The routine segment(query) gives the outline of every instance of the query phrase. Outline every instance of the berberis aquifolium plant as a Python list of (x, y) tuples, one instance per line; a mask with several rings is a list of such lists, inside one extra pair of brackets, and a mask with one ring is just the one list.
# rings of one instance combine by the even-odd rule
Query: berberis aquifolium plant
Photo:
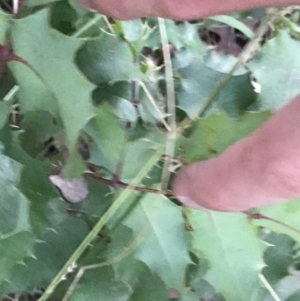
[[(300, 201), (296, 199), (273, 204), (260, 202), (259, 196), (266, 200), (276, 190), (281, 197), (280, 185), (266, 186), (273, 175), (285, 187), (295, 182), (296, 177), (282, 176), (286, 169), (277, 175), (270, 167), (275, 155), (297, 168), (288, 154), (297, 150), (288, 138), (297, 135), (298, 127), (289, 125), (297, 121), (297, 102), (289, 102), (300, 93), (300, 12), (298, 7), (275, 9), (259, 9), (189, 21), (174, 21), (152, 17), (123, 21), (88, 11), (73, 0), (13, 1), (0, 0), (0, 286), (1, 300), (79, 301), (84, 300), (160, 301), (169, 300), (192, 301), (300, 301), (299, 271)], [(175, 177), (181, 167), (197, 161), (211, 162), (211, 157), (220, 163), (207, 173)], [(270, 149), (262, 147), (260, 139), (249, 139), (246, 147), (242, 139), (254, 132), (254, 137), (268, 120), (276, 120), (275, 129), (267, 137), (275, 145)], [(181, 205), (175, 181), (184, 187), (185, 196), (196, 196), (200, 205), (211, 209), (192, 210)], [(226, 152), (241, 147), (243, 151), (225, 161)], [(281, 119), (284, 106), (290, 110), (290, 118)], [(247, 159), (260, 157), (251, 165)], [(251, 181), (244, 174), (252, 176)]]

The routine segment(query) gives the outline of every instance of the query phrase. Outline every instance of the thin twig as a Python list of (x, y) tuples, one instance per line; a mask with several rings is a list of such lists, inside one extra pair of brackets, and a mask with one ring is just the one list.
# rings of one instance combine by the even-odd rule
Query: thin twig
[(16, 15), (18, 14), (19, 8), (19, 0), (13, 0), (13, 14)]
[(89, 29), (94, 25), (100, 20), (104, 17), (103, 16), (99, 14), (96, 14), (93, 18), (77, 31), (71, 36), (78, 38), (76, 37), (80, 37), (83, 33)]
[(113, 35), (115, 33), (113, 28), (109, 20), (106, 16), (102, 15), (104, 16), (102, 16), (108, 28)]
[(273, 222), (291, 230), (297, 233), (298, 234), (300, 234), (300, 230), (297, 229), (287, 224), (275, 219), (269, 217), (259, 213), (252, 213), (248, 211), (244, 211), (243, 213), (247, 215), (250, 219), (259, 220), (259, 219), (266, 220)]
[(88, 172), (84, 174), (86, 175), (96, 180), (96, 181), (104, 183), (114, 188), (128, 188), (132, 190), (141, 192), (158, 194), (169, 195), (173, 195), (172, 191), (168, 190), (163, 190), (151, 188), (137, 186), (133, 186), (123, 182), (119, 180), (113, 179), (112, 180), (106, 179), (96, 174), (91, 172)]
[(273, 297), (274, 301), (282, 301), (277, 294), (270, 284), (264, 276), (263, 274), (258, 274), (259, 278), (264, 286), (268, 291), (272, 297)]
[(176, 126), (176, 113), (175, 92), (172, 66), (170, 50), (167, 32), (164, 19), (158, 18), (159, 29), (160, 33), (163, 53), (165, 69), (166, 86), (167, 98), (167, 105), (168, 123), (171, 130), (167, 135), (166, 146), (165, 152), (166, 158), (163, 168), (161, 183), (162, 191), (167, 189), (170, 177), (170, 168), (175, 152)]
[(154, 99), (146, 86), (142, 81), (139, 81), (140, 86), (141, 86), (150, 102), (152, 105), (154, 109), (158, 114), (160, 118), (160, 120), (163, 124), (167, 130), (167, 131), (171, 132), (171, 129), (167, 122), (164, 120), (164, 116), (160, 110)]
[(150, 230), (150, 224), (148, 221), (146, 224), (138, 234), (127, 247), (124, 248), (120, 253), (110, 260), (97, 264), (94, 264), (82, 267), (78, 272), (62, 300), (63, 301), (68, 301), (79, 282), (82, 277), (87, 270), (99, 268), (106, 266), (112, 265), (117, 263), (129, 256), (143, 241), (147, 232)]

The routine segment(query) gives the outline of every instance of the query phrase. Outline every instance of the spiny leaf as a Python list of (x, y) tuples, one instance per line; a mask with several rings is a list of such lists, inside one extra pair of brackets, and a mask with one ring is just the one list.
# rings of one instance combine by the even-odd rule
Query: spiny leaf
[(128, 46), (120, 37), (102, 32), (99, 38), (88, 41), (81, 47), (77, 54), (76, 59), (77, 64), (90, 81), (96, 84), (107, 82), (126, 81), (137, 79), (141, 79), (142, 75), (138, 68), (134, 64), (133, 59)]
[(275, 283), (289, 274), (289, 268), (293, 263), (293, 259), (295, 246), (295, 242), (289, 236), (281, 234), (274, 233), (270, 233), (265, 239), (271, 246), (267, 248), (264, 255), (264, 259), (267, 266), (264, 268), (263, 273), (266, 278), (271, 285), (275, 284)]
[(82, 241), (89, 231), (88, 227), (84, 221), (74, 218), (68, 218), (60, 225), (51, 230), (47, 231), (42, 238), (42, 242), (36, 244), (35, 249), (33, 253), (36, 258), (29, 257), (24, 260), (25, 265), (19, 265), (15, 266), (10, 282), (5, 289), (7, 293), (19, 291), (30, 291), (39, 286), (43, 287), (48, 285), (52, 279), (58, 272), (66, 261)]
[(18, 184), (22, 166), (18, 163), (1, 154), (0, 155), (0, 189), (1, 193), (0, 204), (0, 252), (1, 256), (0, 263), (0, 282), (4, 280), (8, 280), (10, 276), (11, 270), (16, 264), (29, 254), (34, 244), (34, 237), (30, 231), (29, 214), (29, 204), (28, 200), (25, 196), (16, 186)]
[[(95, 158), (97, 161), (103, 157), (103, 163), (98, 165), (106, 167), (114, 173), (117, 163), (121, 160), (126, 141), (128, 139), (125, 130), (122, 128), (118, 119), (111, 111), (107, 105), (101, 105), (97, 110), (97, 114), (95, 118), (89, 122), (85, 128), (85, 132), (92, 138), (98, 151)], [(91, 160), (94, 162), (93, 153)]]
[(123, 282), (115, 280), (113, 271), (111, 267), (101, 267), (103, 268), (89, 270), (85, 273), (80, 282), (80, 285), (76, 287), (76, 288), (69, 301), (83, 301), (87, 300), (94, 301), (102, 300), (109, 301), (127, 301), (130, 294), (130, 288)]
[[(135, 257), (143, 262), (164, 281), (168, 288), (173, 288), (182, 291), (184, 284), (184, 277), (186, 268), (190, 261), (188, 254), (188, 250), (183, 217), (182, 219), (181, 209), (161, 195), (155, 195), (147, 194), (142, 198), (137, 206), (131, 211), (129, 217), (123, 222), (137, 235), (143, 235), (143, 242), (137, 248), (134, 253)], [(144, 228), (144, 233), (140, 233)]]
[[(86, 80), (80, 73), (74, 64), (73, 58), (77, 50), (82, 42), (75, 38), (67, 37), (55, 31), (51, 30), (47, 21), (49, 12), (45, 9), (22, 19), (16, 20), (12, 28), (12, 38), (15, 52), (32, 66), (41, 76), (45, 82), (53, 97), (47, 101), (56, 101), (59, 109), (59, 113), (65, 126), (66, 130), (67, 144), (73, 151), (80, 131), (93, 115), (93, 111), (90, 94), (94, 86)], [(17, 78), (24, 71), (24, 66), (14, 63), (13, 71)], [(30, 89), (32, 95), (32, 89), (29, 85), (26, 89)]]
[(226, 300), (235, 301), (244, 300), (246, 295), (249, 300), (260, 287), (259, 274), (264, 264), (263, 259), (264, 245), (259, 239), (257, 229), (250, 224), (245, 215), (241, 214), (221, 213), (209, 211), (195, 211), (191, 210), (187, 212), (188, 220), (193, 230), (190, 233), (192, 248), (195, 254), (201, 259), (207, 260), (209, 264), (209, 268), (205, 277), (209, 283), (215, 287), (216, 291), (222, 294)]
[(7, 237), (12, 235), (17, 232), (31, 229), (30, 228), (29, 223), (29, 213), (28, 206), (29, 208), (29, 203), (25, 196), (16, 188), (16, 186), (19, 180), (21, 169), (21, 165), (14, 161), (3, 155), (0, 155), (0, 192), (1, 190), (0, 206), (1, 210), (0, 211), (1, 216), (0, 219), (0, 238)]
[[(282, 31), (274, 38), (266, 43), (261, 51), (250, 64), (250, 68), (259, 84), (261, 85), (261, 93), (259, 94), (260, 108), (264, 110), (268, 109), (277, 110), (287, 103), (300, 92), (299, 80), (300, 74), (300, 63), (297, 54), (300, 50), (300, 42), (293, 39), (287, 31)], [(276, 66), (276, 72), (273, 71)]]
[[(189, 117), (193, 119), (197, 117), (203, 106), (206, 100), (210, 95), (218, 82), (224, 77), (224, 74), (216, 71), (204, 65), (202, 57), (197, 54), (193, 54), (188, 64), (177, 70), (180, 77), (180, 82), (177, 88), (178, 107), (187, 113)], [(234, 117), (238, 116), (250, 105), (256, 100), (256, 95), (250, 82), (249, 74), (233, 75), (216, 99), (217, 106), (224, 110), (230, 115)], [(183, 64), (186, 63), (186, 56), (181, 57), (183, 58), (177, 57), (177, 64), (181, 64), (180, 60), (184, 60)]]
[(31, 255), (32, 251), (35, 241), (35, 239), (32, 233), (28, 231), (20, 231), (10, 236), (5, 237), (7, 238), (0, 239), (0, 252), (1, 256), (0, 261), (0, 283), (3, 281), (10, 281), (13, 270), (20, 262), (24, 260), (25, 257)]
[(207, 159), (224, 151), (228, 147), (245, 136), (251, 133), (265, 122), (270, 116), (270, 112), (263, 112), (259, 113), (247, 113), (238, 119), (232, 119), (222, 113), (216, 113), (205, 119), (196, 120), (193, 124), (191, 129), (189, 129), (188, 137), (180, 137), (177, 142), (178, 144), (179, 152), (189, 161), (193, 161)]

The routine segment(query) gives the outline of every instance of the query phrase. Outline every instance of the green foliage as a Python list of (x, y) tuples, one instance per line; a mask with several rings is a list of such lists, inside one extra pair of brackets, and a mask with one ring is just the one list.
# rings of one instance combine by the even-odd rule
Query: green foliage
[(220, 213), (210, 212), (200, 212), (192, 211), (187, 213), (187, 217), (193, 229), (190, 234), (191, 237), (192, 249), (199, 259), (207, 260), (209, 267), (205, 279), (215, 287), (216, 291), (222, 293), (226, 300), (237, 301), (243, 299), (245, 295), (251, 300), (260, 287), (258, 275), (263, 265), (263, 254), (264, 248), (263, 244), (258, 238), (258, 231), (252, 227), (245, 215), (241, 214)]
[[(278, 110), (292, 98), (296, 96), (300, 92), (299, 83), (296, 78), (299, 78), (299, 61), (295, 53), (299, 52), (300, 46), (300, 42), (291, 38), (287, 31), (282, 31), (275, 37), (264, 45), (263, 49), (250, 64), (250, 68), (263, 89), (259, 97), (261, 109), (274, 109)], [(274, 68), (276, 68), (276, 72), (274, 72)]]
[[(165, 184), (171, 189), (171, 182), (162, 184), (163, 154), (169, 141), (166, 86), (173, 80), (175, 86), (176, 120), (179, 130), (188, 118), (191, 126), (176, 137), (174, 156), (186, 163), (210, 158), (221, 153), (228, 147), (256, 130), (277, 110), (299, 92), (299, 31), (297, 11), (290, 18), (279, 16), (261, 48), (257, 45), (254, 57), (239, 60), (248, 62), (236, 69), (224, 85), (220, 85), (238, 59), (232, 54), (224, 54), (221, 44), (211, 32), (222, 23), (222, 29), (239, 30), (245, 40), (256, 36), (242, 21), (247, 14), (261, 18), (265, 11), (214, 17), (198, 22), (177, 22), (165, 20), (173, 71), (173, 75), (166, 78), (161, 35), (157, 20), (153, 18), (126, 21), (112, 20), (84, 9), (72, 0), (28, 0), (19, 17), (0, 11), (0, 297), (4, 301), (7, 296), (19, 296), (25, 300), (35, 288), (47, 289), (41, 300), (68, 301), (89, 300), (150, 301), (154, 300), (207, 301), (271, 301), (270, 286), (282, 301), (299, 301), (299, 220), (300, 206), (298, 200), (256, 209), (252, 219), (243, 213), (223, 213), (183, 209), (173, 197), (164, 196), (160, 188)], [(48, 177), (54, 175), (66, 175), (65, 184), (72, 178), (79, 178), (87, 184), (88, 196), (81, 203), (69, 204)], [(12, 52), (20, 59), (8, 60), (1, 53), (6, 41), (11, 41)], [(237, 46), (236, 37), (220, 35), (219, 39)], [(253, 75), (261, 87), (261, 93), (253, 92)], [(70, 186), (73, 192), (79, 188)], [(212, 102), (206, 107), (208, 98)]]

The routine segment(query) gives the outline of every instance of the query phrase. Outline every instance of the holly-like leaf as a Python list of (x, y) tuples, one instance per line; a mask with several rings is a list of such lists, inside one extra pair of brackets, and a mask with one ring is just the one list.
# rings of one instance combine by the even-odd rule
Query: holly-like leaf
[(210, 116), (206, 119), (199, 119), (194, 122), (191, 129), (189, 129), (188, 137), (180, 137), (177, 143), (180, 152), (188, 162), (206, 159), (221, 153), (228, 147), (251, 133), (264, 123), (271, 116), (270, 112), (262, 112), (260, 113), (247, 113), (238, 119), (232, 119), (222, 113), (216, 113)]
[[(188, 65), (178, 70), (180, 78), (180, 84), (177, 88), (178, 107), (187, 113), (189, 117), (193, 119), (197, 117), (207, 99), (215, 88), (217, 83), (223, 78), (225, 74), (216, 71), (204, 65), (202, 57), (198, 55), (192, 55)], [(236, 117), (255, 101), (257, 97), (250, 82), (250, 78), (248, 73), (237, 75), (232, 76), (215, 100), (218, 107), (224, 110), (230, 115)], [(186, 55), (181, 58), (177, 57), (177, 64), (181, 64), (180, 59), (186, 60)]]
[[(3, 281), (7, 282), (11, 281), (13, 271), (16, 266), (23, 263), (24, 258), (32, 254), (35, 241), (35, 238), (32, 233), (27, 230), (23, 230), (18, 232), (17, 232), (10, 236), (0, 239), (0, 251), (1, 255), (0, 264), (0, 284), (3, 284)], [(0, 287), (0, 297), (2, 293), (2, 289)]]
[(148, 161), (153, 155), (157, 148), (163, 148), (165, 140), (166, 139), (164, 133), (158, 131), (149, 132), (149, 133), (140, 139), (135, 140), (127, 144), (126, 151), (125, 149), (123, 160), (123, 168), (121, 176), (124, 181), (127, 182), (133, 179), (138, 172), (142, 169), (144, 165), (142, 162)]
[(182, 215), (181, 209), (172, 203), (162, 195), (146, 194), (131, 212), (124, 222), (133, 232), (135, 236), (142, 235), (142, 243), (138, 246), (134, 252), (134, 256), (143, 262), (149, 267), (151, 271), (155, 273), (162, 279), (169, 289), (172, 288), (181, 291), (183, 290), (185, 273), (187, 266), (190, 262), (188, 251), (187, 241), (185, 233), (184, 222)]
[(83, 301), (87, 300), (95, 301), (99, 300), (116, 301), (127, 301), (130, 294), (130, 289), (126, 283), (119, 281), (115, 280), (114, 274), (112, 268), (108, 266), (96, 269), (89, 270), (85, 273), (80, 282), (80, 285), (76, 287), (76, 288), (70, 299), (72, 301)]
[(76, 61), (79, 67), (91, 82), (98, 84), (108, 82), (127, 81), (142, 78), (142, 74), (134, 63), (129, 46), (120, 37), (102, 32), (99, 38), (92, 40), (86, 42), (79, 50), (76, 57)]
[(0, 283), (4, 280), (8, 280), (10, 276), (11, 270), (14, 266), (30, 253), (34, 242), (34, 238), (30, 230), (31, 230), (29, 214), (29, 204), (28, 200), (22, 192), (17, 187), (19, 180), (22, 166), (18, 163), (1, 154), (0, 155), (0, 189), (1, 193), (0, 204), (0, 251), (1, 255), (0, 266)]
[(288, 32), (282, 31), (274, 38), (266, 43), (261, 51), (250, 64), (250, 68), (259, 84), (261, 85), (261, 93), (259, 94), (260, 108), (264, 110), (268, 109), (277, 110), (279, 109), (287, 103), (300, 92), (299, 80), (300, 74), (300, 63), (297, 54), (300, 50), (300, 42), (293, 39)]
[(289, 236), (275, 233), (270, 233), (265, 240), (272, 246), (266, 249), (264, 257), (265, 262), (267, 266), (264, 268), (263, 273), (266, 278), (271, 285), (275, 284), (276, 282), (289, 275), (289, 268), (293, 262), (295, 243)]
[[(59, 110), (59, 114), (65, 127), (66, 133), (66, 142), (73, 152), (80, 131), (94, 114), (90, 94), (93, 88), (92, 84), (86, 80), (76, 67), (73, 60), (75, 53), (82, 42), (78, 39), (65, 36), (51, 29), (48, 22), (48, 10), (44, 9), (25, 18), (16, 20), (12, 27), (12, 38), (15, 52), (32, 66), (39, 74), (43, 80), (36, 78), (39, 82), (39, 86), (44, 85), (43, 92), (47, 89), (51, 96), (46, 102), (51, 102), (55, 101)], [(24, 75), (22, 75), (26, 66), (20, 66), (20, 63), (13, 63), (12, 71), (16, 77), (20, 76), (24, 84)], [(29, 89), (32, 96), (33, 86), (23, 86), (22, 89)], [(31, 70), (26, 70), (27, 74), (31, 72)]]
[(33, 112), (28, 112), (24, 117), (21, 123), (21, 126), (23, 131), (20, 135), (20, 139), (23, 147), (29, 154), (35, 158), (45, 150), (44, 143), (49, 139), (61, 129), (56, 123), (54, 118), (49, 112), (43, 111), (35, 111)]
[(156, 275), (150, 275), (152, 274), (140, 278), (139, 282), (135, 287), (134, 291), (130, 299), (132, 301), (139, 301), (141, 300), (145, 301), (160, 300), (164, 300), (167, 298), (168, 294), (164, 282)]
[(193, 230), (190, 233), (192, 248), (193, 252), (201, 259), (207, 260), (209, 264), (209, 268), (206, 274), (205, 278), (216, 290), (224, 296), (226, 300), (235, 301), (243, 300), (246, 298), (250, 300), (253, 295), (259, 290), (260, 286), (259, 274), (264, 264), (263, 259), (264, 246), (262, 241), (259, 240), (257, 229), (251, 225), (246, 216), (242, 214), (223, 213), (208, 211), (199, 211), (191, 210), (187, 212), (187, 218)]
[(59, 271), (84, 238), (88, 233), (89, 229), (84, 221), (74, 218), (68, 218), (60, 225), (51, 230), (47, 231), (42, 238), (42, 242), (36, 244), (34, 252), (33, 251), (34, 257), (29, 257), (25, 259), (23, 265), (17, 265), (13, 271), (13, 273), (9, 283), (5, 286), (6, 293), (14, 292), (31, 291), (36, 287), (46, 287)]
[(107, 105), (103, 105), (97, 108), (97, 114), (95, 118), (89, 122), (85, 128), (85, 132), (92, 138), (95, 144), (95, 150), (92, 149), (91, 162), (105, 167), (114, 173), (119, 160), (121, 160), (126, 141), (128, 140), (127, 135), (125, 131), (122, 127), (116, 115), (115, 116)]

